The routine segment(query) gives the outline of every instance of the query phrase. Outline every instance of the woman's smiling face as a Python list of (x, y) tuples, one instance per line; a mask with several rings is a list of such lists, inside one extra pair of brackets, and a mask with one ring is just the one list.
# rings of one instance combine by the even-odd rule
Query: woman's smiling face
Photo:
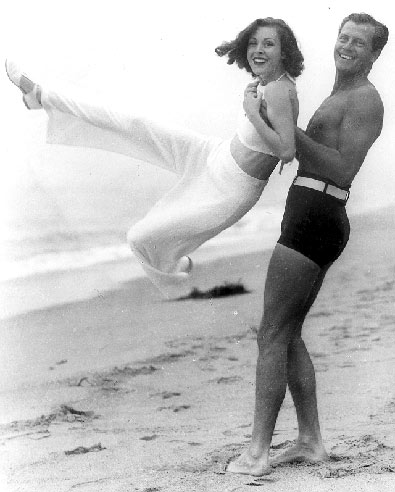
[(250, 37), (247, 49), (247, 60), (254, 75), (258, 76), (262, 80), (269, 82), (279, 77), (284, 71), (282, 60), (281, 41), (276, 28), (269, 26), (260, 26)]

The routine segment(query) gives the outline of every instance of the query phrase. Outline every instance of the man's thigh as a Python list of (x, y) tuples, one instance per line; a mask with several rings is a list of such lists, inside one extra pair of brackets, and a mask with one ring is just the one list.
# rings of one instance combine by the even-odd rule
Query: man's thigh
[(268, 269), (265, 287), (264, 300), (264, 320), (275, 325), (281, 325), (299, 320), (303, 314), (315, 286), (320, 279), (323, 271), (317, 264), (297, 251), (277, 243), (271, 258)]

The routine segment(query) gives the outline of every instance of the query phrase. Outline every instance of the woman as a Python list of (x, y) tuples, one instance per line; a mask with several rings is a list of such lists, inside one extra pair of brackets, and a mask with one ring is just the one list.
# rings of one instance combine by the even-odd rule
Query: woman
[[(252, 74), (255, 79), (245, 90), (243, 103), (244, 113), (235, 136), (229, 140), (207, 137), (183, 130), (164, 128), (156, 123), (140, 117), (115, 113), (109, 109), (78, 102), (53, 92), (44, 90), (29, 79), (11, 62), (6, 62), (6, 70), (11, 81), (21, 89), (26, 106), (31, 109), (44, 108), (49, 117), (47, 142), (52, 143), (97, 148), (123, 154), (164, 168), (180, 175), (179, 181), (128, 234), (128, 242), (153, 283), (167, 296), (186, 294), (190, 289), (190, 275), (192, 263), (188, 255), (203, 243), (239, 220), (257, 201), (278, 161), (289, 162), (295, 155), (294, 127), (298, 114), (298, 103), (294, 79), (303, 71), (303, 58), (293, 33), (285, 22), (279, 19), (267, 18), (256, 20), (237, 35), (233, 41), (224, 43), (215, 50), (218, 56), (228, 56), (228, 64), (235, 64)], [(261, 114), (263, 97), (267, 111), (267, 117)]]

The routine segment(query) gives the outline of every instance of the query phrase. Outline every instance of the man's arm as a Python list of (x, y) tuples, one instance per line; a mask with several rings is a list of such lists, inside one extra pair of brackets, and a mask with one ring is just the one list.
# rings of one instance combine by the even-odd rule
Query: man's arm
[(370, 87), (363, 90), (355, 91), (350, 97), (339, 130), (337, 148), (333, 148), (317, 142), (305, 134), (303, 130), (297, 128), (295, 132), (297, 151), (299, 157), (314, 163), (314, 167), (318, 174), (325, 176), (329, 170), (332, 178), (341, 186), (348, 186), (359, 170), (365, 158), (368, 151), (381, 132), (383, 119), (383, 108), (381, 100), (376, 91)]

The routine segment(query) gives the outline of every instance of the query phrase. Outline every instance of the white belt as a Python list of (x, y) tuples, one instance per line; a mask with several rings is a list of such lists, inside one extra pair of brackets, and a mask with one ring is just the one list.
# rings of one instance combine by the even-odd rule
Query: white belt
[(293, 183), (294, 185), (301, 186), (313, 189), (330, 195), (345, 202), (347, 202), (349, 195), (349, 191), (345, 190), (319, 180), (313, 178), (300, 176), (296, 176)]

